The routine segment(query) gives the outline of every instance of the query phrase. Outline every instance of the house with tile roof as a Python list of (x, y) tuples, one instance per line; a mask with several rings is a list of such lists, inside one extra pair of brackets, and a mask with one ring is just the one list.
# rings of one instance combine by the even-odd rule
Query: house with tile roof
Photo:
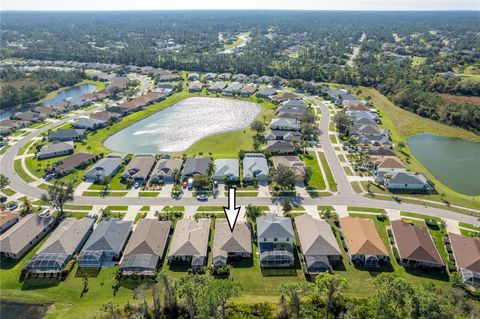
[(443, 268), (444, 266), (442, 259), (428, 230), (424, 227), (412, 225), (402, 220), (396, 220), (391, 222), (391, 228), (396, 246), (400, 257), (400, 264), (405, 267), (418, 268)]
[(389, 262), (389, 254), (372, 220), (363, 218), (356, 218), (347, 216), (340, 219), (340, 224), (348, 252), (349, 257), (354, 264), (364, 267), (371, 268), (378, 268), (381, 262)]
[(472, 237), (464, 236), (452, 233), (449, 233), (449, 239), (456, 264), (457, 270), (460, 274), (464, 283), (469, 286), (476, 288), (480, 288), (480, 237)]

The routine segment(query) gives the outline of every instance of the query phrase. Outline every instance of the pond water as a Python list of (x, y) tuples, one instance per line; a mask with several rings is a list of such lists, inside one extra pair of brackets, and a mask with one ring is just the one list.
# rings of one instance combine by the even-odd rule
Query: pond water
[(44, 318), (49, 306), (47, 305), (41, 305), (11, 302), (0, 301), (0, 318), (5, 319), (40, 319)]
[(231, 99), (197, 97), (184, 100), (162, 111), (156, 113), (114, 134), (103, 143), (106, 147), (115, 151), (127, 153), (170, 153), (183, 151), (202, 138), (211, 135), (227, 131), (240, 130), (250, 125), (261, 112), (261, 106), (255, 103), (235, 100)]
[(87, 93), (91, 93), (95, 91), (96, 89), (96, 85), (94, 84), (83, 84), (81, 85), (75, 86), (67, 89), (60, 92), (54, 97), (48, 100), (43, 103), (44, 106), (48, 106), (53, 105), (62, 101), (68, 98), (75, 98)]
[(461, 139), (430, 134), (420, 134), (410, 137), (408, 140), (409, 147), (416, 158), (440, 181), (456, 192), (468, 195), (480, 195), (480, 143), (475, 143)]
[[(96, 84), (83, 84), (81, 85), (75, 86), (67, 89), (60, 92), (54, 97), (42, 103), (44, 106), (48, 106), (53, 105), (64, 100), (68, 98), (75, 98), (87, 93), (93, 93), (96, 89)], [(8, 119), (17, 112), (22, 111), (28, 111), (32, 107), (26, 108), (18, 109), (14, 111), (0, 111), (0, 120)]]

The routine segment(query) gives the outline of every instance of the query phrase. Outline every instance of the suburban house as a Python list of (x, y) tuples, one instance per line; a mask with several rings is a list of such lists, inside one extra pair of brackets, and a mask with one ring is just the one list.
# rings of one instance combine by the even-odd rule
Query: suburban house
[(400, 258), (400, 264), (406, 267), (419, 268), (443, 268), (444, 264), (441, 257), (429, 232), (425, 227), (415, 226), (401, 220), (396, 220), (391, 222), (391, 228), (395, 242)]
[(187, 178), (192, 178), (196, 176), (205, 176), (209, 175), (210, 165), (210, 159), (204, 158), (188, 158), (186, 161), (184, 166), (182, 175), (184, 179)]
[(387, 157), (381, 157), (373, 161), (376, 173), (390, 173), (390, 174), (395, 172), (406, 171), (406, 168), (402, 161), (397, 157), (395, 156), (391, 156)]
[[(287, 113), (298, 115), (302, 116), (307, 110), (307, 109), (306, 105), (302, 105), (303, 101), (301, 100), (290, 100), (287, 102), (291, 102), (292, 105), (286, 104), (280, 106), (275, 110), (276, 114)], [(297, 103), (297, 102), (301, 102), (302, 103)]]
[(160, 221), (153, 219), (140, 219), (137, 224), (130, 239), (124, 251), (123, 256), (119, 264), (119, 268), (123, 275), (142, 275), (155, 276), (157, 267), (158, 267), (164, 253), (170, 232), (172, 228), (172, 221)]
[(279, 109), (283, 107), (284, 108), (297, 108), (302, 109), (305, 111), (307, 107), (307, 105), (303, 100), (299, 99), (290, 99), (283, 102), (282, 101), (282, 105)]
[(392, 143), (390, 142), (389, 137), (383, 134), (371, 135), (363, 135), (363, 134), (356, 137), (356, 141), (358, 145), (370, 145), (377, 146), (392, 147)]
[(349, 116), (352, 121), (355, 122), (362, 119), (373, 120), (376, 124), (380, 123), (380, 119), (377, 113), (362, 111), (346, 111), (347, 116)]
[(73, 142), (58, 142), (52, 144), (44, 145), (40, 150), (38, 154), (38, 159), (44, 159), (61, 156), (72, 154), (74, 151), (74, 146)]
[(395, 172), (387, 176), (383, 175), (384, 186), (390, 189), (397, 189), (420, 190), (432, 190), (433, 186), (431, 185), (429, 180), (423, 174), (419, 173), (404, 172), (400, 171), (401, 172)]
[(344, 237), (345, 243), (348, 249), (348, 255), (352, 262), (357, 265), (369, 268), (377, 268), (381, 262), (389, 262), (389, 254), (372, 220), (371, 219), (357, 218), (347, 216), (340, 219), (340, 223)]
[(239, 82), (244, 82), (248, 80), (248, 79), (247, 75), (240, 73), (238, 74), (236, 74), (232, 76), (232, 81)]
[(299, 131), (300, 129), (300, 122), (297, 121), (292, 119), (279, 118), (275, 118), (274, 120), (273, 118), (270, 124), (270, 128), (273, 130), (280, 130), (295, 131)]
[(38, 243), (55, 225), (55, 218), (51, 216), (47, 217), (42, 217), (36, 214), (29, 214), (21, 219), (0, 236), (0, 256), (15, 259), (20, 259), (28, 251)]
[(129, 83), (129, 82), (128, 78), (124, 77), (115, 77), (106, 85), (105, 90), (110, 93), (115, 91), (118, 90), (125, 90), (127, 87)]
[(274, 130), (270, 130), (265, 133), (265, 136), (266, 140), (275, 140), (296, 141), (300, 141), (302, 136), (300, 132), (296, 131), (290, 131)]
[(197, 92), (201, 92), (203, 88), (203, 84), (201, 82), (197, 81), (194, 81), (196, 82), (192, 82), (189, 87), (189, 92), (192, 93)]
[(304, 214), (294, 218), (295, 226), (298, 234), (300, 251), (303, 254), (304, 260), (308, 273), (312, 274), (332, 271), (332, 266), (342, 259), (342, 254), (330, 225), (327, 221), (313, 218), (311, 215)]
[(384, 130), (380, 129), (375, 125), (371, 124), (355, 124), (351, 126), (349, 130), (349, 134), (352, 136), (367, 135), (384, 135), (388, 138), (389, 138), (389, 134)]
[(259, 90), (256, 94), (257, 97), (262, 98), (269, 98), (271, 96), (275, 96), (273, 95), (277, 94), (277, 90), (273, 88), (266, 88), (262, 90)]
[(27, 112), (19, 112), (15, 113), (14, 118), (22, 121), (31, 122), (37, 122), (44, 121), (42, 120), (46, 117), (42, 114), (30, 111), (25, 111)]
[(191, 81), (198, 81), (200, 79), (200, 75), (197, 73), (189, 73), (188, 76), (188, 80)]
[(218, 79), (222, 81), (226, 81), (230, 80), (230, 79), (232, 75), (231, 73), (222, 73), (217, 76), (217, 80)]
[(295, 258), (294, 257), (294, 239), (295, 237), (292, 224), (291, 219), (286, 217), (280, 217), (270, 212), (269, 214), (262, 216), (256, 218), (257, 229), (258, 247), (260, 255), (260, 263), (261, 267), (293, 267)]
[(109, 154), (96, 163), (96, 164), (85, 173), (85, 180), (88, 180), (96, 182), (100, 181), (103, 177), (112, 177), (118, 172), (121, 167), (124, 157), (123, 155), (119, 154)]
[(256, 178), (259, 182), (268, 182), (269, 171), (268, 164), (264, 154), (260, 153), (246, 153), (243, 159), (243, 180), (249, 182), (247, 181), (252, 181)]
[(288, 100), (299, 99), (300, 99), (298, 96), (293, 93), (289, 92), (282, 92), (284, 93), (276, 94), (276, 95), (272, 97), (272, 99), (274, 102), (281, 103)]
[(35, 107), (33, 110), (34, 112), (39, 113), (45, 115), (45, 117), (53, 117), (57, 115), (58, 113), (58, 111), (54, 108), (50, 106), (38, 106), (40, 107)]
[(254, 84), (251, 83), (246, 85), (240, 90), (240, 96), (245, 97), (249, 97), (254, 94), (257, 90), (257, 86)]
[(212, 253), (214, 267), (226, 266), (229, 261), (242, 259), (245, 258), (251, 258), (252, 252), (252, 244), (251, 240), (252, 238), (250, 226), (247, 222), (238, 220), (232, 233), (230, 229), (228, 222), (225, 218), (217, 218), (215, 224), (215, 228)]
[(364, 101), (354, 100), (344, 100), (346, 101), (342, 101), (342, 106), (345, 110), (354, 111), (365, 111), (369, 112), (373, 110), (369, 108)]
[(3, 119), (5, 120), (0, 121), (0, 134), (4, 135), (16, 130), (26, 127), (29, 123), (30, 122), (24, 121), (7, 119)]
[(180, 173), (183, 162), (183, 160), (174, 158), (170, 159), (163, 158), (158, 161), (151, 174), (150, 180), (155, 183), (175, 183), (175, 174), (178, 170)]
[(177, 221), (168, 256), (169, 262), (180, 261), (188, 261), (191, 265), (192, 269), (198, 269), (206, 265), (208, 254), (208, 245), (210, 229), (210, 218), (201, 218), (197, 220), (191, 219), (182, 219)]
[(172, 84), (164, 83), (165, 84), (160, 84), (155, 88), (153, 92), (160, 93), (161, 93), (167, 96), (171, 95), (175, 90), (176, 90), (177, 86), (176, 84)]
[(103, 263), (119, 260), (131, 231), (132, 225), (132, 221), (127, 221), (116, 219), (104, 219), (98, 224), (77, 258), (78, 267), (102, 267)]
[(121, 176), (123, 180), (130, 178), (136, 183), (137, 183), (141, 186), (145, 184), (152, 169), (154, 165), (155, 161), (155, 157), (150, 155), (137, 155), (133, 157), (125, 168)]
[(11, 227), (20, 220), (20, 213), (16, 212), (8, 211), (2, 211), (4, 210), (0, 211), (0, 233), (4, 232)]
[(295, 145), (291, 142), (290, 141), (278, 140), (268, 140), (266, 144), (265, 149), (269, 151), (273, 154), (290, 154), (295, 153), (296, 149)]
[(475, 288), (480, 288), (480, 238), (476, 237), (470, 237), (449, 233), (449, 238), (453, 254), (455, 259), (457, 270), (460, 274), (465, 284)]
[(264, 76), (259, 77), (258, 80), (259, 83), (268, 84), (271, 82), (271, 77), (269, 76), (264, 75)]
[(74, 128), (91, 130), (95, 130), (105, 125), (106, 121), (101, 120), (87, 117), (81, 117), (74, 121), (73, 126)]
[(222, 94), (228, 96), (233, 96), (239, 93), (243, 86), (241, 83), (233, 83), (229, 85), (229, 86), (222, 90)]
[(240, 176), (239, 175), (239, 161), (236, 159), (218, 159), (214, 161), (214, 173), (213, 178), (217, 181), (238, 181)]
[(54, 164), (54, 170), (57, 176), (63, 176), (68, 174), (76, 169), (83, 168), (95, 161), (96, 158), (95, 155), (83, 152), (79, 152), (72, 155), (59, 161)]
[(206, 73), (204, 76), (204, 80), (207, 81), (212, 81), (216, 79), (217, 75), (216, 73)]
[(364, 148), (364, 151), (371, 157), (381, 157), (392, 156), (396, 156), (395, 152), (391, 149), (387, 147), (379, 146), (372, 146)]
[(220, 92), (227, 87), (227, 86), (228, 85), (223, 82), (216, 82), (216, 83), (209, 87), (208, 90), (211, 93), (218, 93)]
[(86, 135), (86, 130), (82, 129), (59, 129), (59, 130), (51, 132), (48, 135), (48, 140), (51, 141), (79, 141), (84, 139)]
[(295, 180), (298, 182), (303, 182), (305, 179), (305, 166), (304, 162), (300, 160), (301, 159), (297, 156), (273, 156), (272, 158), (273, 164), (276, 170), (279, 166), (284, 166), (289, 168), (293, 170), (295, 174)]
[(66, 266), (74, 255), (79, 252), (81, 248), (85, 243), (93, 230), (94, 221), (90, 218), (85, 217), (80, 219), (72, 218), (65, 218), (40, 248), (26, 264), (22, 271), (35, 276), (61, 277), (64, 271)]
[(105, 123), (113, 122), (118, 120), (122, 117), (119, 114), (107, 111), (100, 111), (102, 112), (97, 112), (90, 115), (90, 118), (93, 119), (102, 121)]

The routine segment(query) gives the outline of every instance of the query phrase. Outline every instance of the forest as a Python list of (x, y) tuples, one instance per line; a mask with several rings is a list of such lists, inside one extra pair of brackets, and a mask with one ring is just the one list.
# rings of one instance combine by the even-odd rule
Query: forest
[(277, 304), (265, 303), (237, 304), (231, 300), (242, 295), (242, 287), (227, 279), (214, 279), (200, 275), (189, 275), (173, 278), (165, 274), (161, 274), (158, 282), (145, 283), (136, 287), (133, 292), (137, 302), (120, 306), (112, 302), (105, 303), (96, 319), (119, 318), (218, 318), (239, 318), (290, 319), (313, 318), (372, 319), (431, 319), (476, 318), (480, 317), (480, 304), (461, 287), (461, 280), (454, 280), (453, 286), (446, 289), (437, 286), (431, 282), (416, 286), (392, 274), (383, 273), (377, 276), (374, 280), (376, 291), (372, 296), (364, 298), (350, 298), (343, 294), (348, 285), (347, 279), (337, 274), (325, 274), (310, 282), (284, 283), (279, 288), (280, 297)]
[[(169, 69), (208, 72), (227, 72), (279, 76), (288, 79), (370, 86), (374, 87), (400, 106), (419, 115), (479, 132), (480, 115), (479, 107), (466, 103), (453, 103), (440, 99), (436, 93), (447, 93), (455, 95), (480, 95), (480, 75), (471, 78), (460, 76), (446, 76), (445, 73), (477, 64), (480, 59), (480, 44), (478, 14), (473, 12), (365, 12), (221, 11), (171, 11), (143, 12), (126, 12), (55, 13), (9, 12), (3, 14), (1, 24), (2, 32), (0, 54), (2, 58), (20, 58), (46, 60), (68, 60), (86, 62), (100, 62), (159, 67)], [(224, 54), (220, 34), (234, 34), (250, 31), (251, 42), (241, 50), (233, 54)], [(361, 50), (353, 64), (348, 62), (356, 46)]]

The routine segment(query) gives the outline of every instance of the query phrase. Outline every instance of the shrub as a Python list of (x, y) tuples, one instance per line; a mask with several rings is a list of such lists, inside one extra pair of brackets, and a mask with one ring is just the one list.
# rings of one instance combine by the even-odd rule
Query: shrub
[(450, 272), (456, 271), (456, 265), (454, 261), (453, 260), (449, 260), (448, 263), (448, 268)]
[(396, 247), (392, 247), (393, 253), (396, 260), (398, 261), (400, 260), (400, 256), (398, 251)]
[(430, 219), (426, 219), (428, 220), (425, 220), (426, 225), (431, 228), (437, 229), (438, 227), (438, 222), (436, 220)]

